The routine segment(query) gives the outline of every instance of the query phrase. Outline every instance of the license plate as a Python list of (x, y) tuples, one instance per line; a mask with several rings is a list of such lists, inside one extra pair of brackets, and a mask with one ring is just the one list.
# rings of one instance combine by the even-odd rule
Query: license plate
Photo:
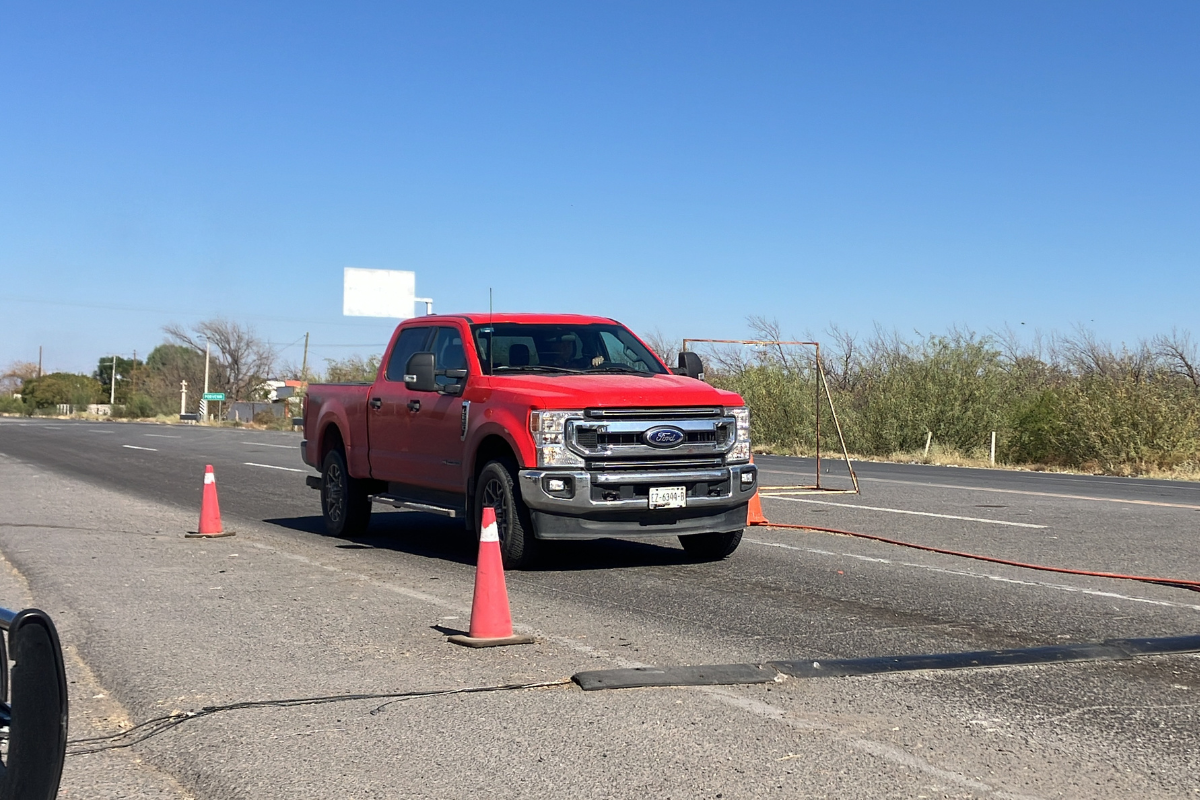
[(675, 487), (650, 487), (649, 492), (649, 505), (651, 509), (674, 508), (682, 508), (686, 506), (686, 487), (682, 486)]

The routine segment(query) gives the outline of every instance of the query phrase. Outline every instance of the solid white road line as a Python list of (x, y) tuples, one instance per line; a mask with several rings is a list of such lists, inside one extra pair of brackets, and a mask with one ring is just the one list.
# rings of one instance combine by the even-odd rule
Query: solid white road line
[(849, 553), (839, 553), (816, 548), (808, 548), (774, 542), (744, 538), (743, 541), (759, 545), (828, 556), (850, 558), (862, 561), (920, 569), (942, 574), (988, 580), (1017, 585), (1047, 588), (1068, 592), (1168, 607), (1200, 611), (1200, 605), (1159, 600), (1067, 585), (1010, 578), (993, 574), (943, 568), (930, 565), (867, 556)]
[(157, 452), (157, 448), (152, 448), (142, 447), (131, 445), (126, 444), (122, 445), (123, 448), (147, 451), (152, 451)]
[(276, 444), (241, 441), (242, 444), (257, 446), (263, 446), (287, 449), (298, 449), (300, 445), (280, 445)]
[(244, 465), (265, 468), (296, 472), (307, 472), (307, 470), (287, 467), (263, 464), (251, 462), (244, 462)]
[[(1200, 505), (1159, 501), (1113, 498), (1071, 494), (974, 486), (968, 486), (905, 480), (858, 476), (859, 482), (887, 483), (934, 488), (987, 492), (1099, 502), (1108, 502), (1196, 510), (1200, 510)], [(760, 467), (760, 473), (767, 473), (800, 476), (808, 476), (809, 474)]]
[(779, 494), (761, 494), (762, 499), (773, 499), (865, 510), (940, 518), (1035, 529), (1044, 529), (1048, 526), (1043, 525), (952, 515), (860, 505), (847, 504), (786, 496)]
[(147, 433), (148, 434), (143, 434), (144, 436), (160, 438), (167, 438), (178, 439), (182, 437), (178, 435), (167, 435)]

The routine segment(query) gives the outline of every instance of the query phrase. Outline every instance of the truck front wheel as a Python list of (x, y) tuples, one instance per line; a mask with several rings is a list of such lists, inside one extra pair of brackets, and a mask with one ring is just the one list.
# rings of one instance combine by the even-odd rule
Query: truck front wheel
[(683, 535), (678, 537), (683, 548), (690, 557), (698, 561), (717, 561), (725, 558), (734, 552), (739, 545), (744, 531), (740, 530), (730, 532)]
[(495, 510), (502, 560), (506, 570), (527, 567), (534, 561), (537, 545), (528, 509), (519, 494), (515, 465), (501, 460), (495, 460), (487, 463), (480, 472), (476, 489), (474, 516), (477, 531), (482, 532), (483, 507), (490, 506)]
[(366, 532), (371, 516), (371, 502), (363, 481), (351, 477), (347, 469), (344, 456), (340, 450), (333, 450), (327, 454), (323, 463), (321, 496), (323, 517), (327, 531), (333, 536), (341, 538), (358, 536)]

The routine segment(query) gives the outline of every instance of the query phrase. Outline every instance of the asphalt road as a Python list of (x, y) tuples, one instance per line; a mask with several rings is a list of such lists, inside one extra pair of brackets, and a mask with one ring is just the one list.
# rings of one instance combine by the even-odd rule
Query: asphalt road
[[(520, 661), (519, 675), (555, 675), (608, 666), (753, 662), (957, 651), (1200, 633), (1200, 594), (1151, 584), (1031, 571), (825, 534), (752, 527), (736, 555), (720, 564), (688, 564), (674, 540), (606, 541), (555, 546), (541, 569), (508, 575), (515, 618), (544, 639), (537, 651), (467, 657), (428, 637), (429, 625), (466, 626), (459, 609), (469, 606), (473, 546), (453, 523), (417, 513), (376, 513), (368, 536), (354, 542), (331, 540), (322, 532), (317, 494), (304, 486), (298, 435), (212, 428), (0, 419), (0, 452), (5, 460), (0, 550), (28, 581), (33, 600), (55, 600), (83, 639), (80, 656), (138, 719), (179, 690), (172, 680), (189, 642), (179, 625), (214, 625), (188, 607), (187, 598), (212, 588), (162, 582), (151, 596), (136, 577), (118, 585), (103, 575), (139, 573), (103, 538), (87, 539), (96, 556), (33, 532), (53, 529), (55, 511), (85, 529), (90, 508), (104, 509), (96, 528), (130, 535), (162, 580), (164, 560), (197, 510), (204, 464), (216, 468), (222, 512), (239, 537), (204, 544), (211, 552), (257, 548), (253, 571), (240, 564), (245, 616), (303, 601), (354, 625), (354, 646), (396, 655), (398, 627), (380, 624), (365, 587), (385, 585), (407, 600), (412, 622), (402, 673), (452, 679), (460, 666), (485, 681), (489, 667)], [(725, 796), (1107, 796), (1123, 792), (1165, 797), (1196, 796), (1199, 658), (1179, 656), (1120, 662), (938, 673), (711, 690), (636, 690), (587, 701), (561, 691), (518, 726), (503, 727), (505, 700), (479, 700), (485, 727), (541, 759), (582, 745), (555, 720), (587, 717), (612, 737), (610, 758), (625, 759), (628, 773), (589, 750), (590, 773), (555, 759), (553, 780), (526, 794)], [(862, 495), (771, 492), (763, 501), (768, 518), (874, 534), (920, 544), (1054, 566), (1196, 580), (1200, 577), (1200, 484), (900, 465), (858, 464)], [(172, 747), (143, 745), (155, 766), (199, 796), (329, 796), (314, 777), (311, 792), (285, 791), (287, 771), (266, 782), (265, 754), (247, 768), (199, 766), (220, 726), (211, 730), (179, 735)], [(314, 693), (348, 690), (301, 666), (272, 668), (269, 649), (251, 684), (260, 696), (299, 683)], [(141, 621), (149, 633), (105, 622), (93, 592), (102, 584), (130, 602), (176, 609)], [(784, 487), (812, 483), (812, 461), (764, 456), (758, 459), (765, 484)], [(399, 770), (347, 796), (448, 793)], [(301, 663), (332, 643), (318, 630), (295, 631), (309, 649), (289, 657)], [(470, 785), (502, 794), (496, 781), (513, 777), (511, 764)], [(431, 712), (444, 735), (471, 739), (471, 730)], [(837, 463), (826, 463), (822, 483), (845, 486)], [(217, 683), (211, 694), (230, 698), (249, 688)], [(268, 626), (247, 620), (247, 632), (269, 638), (278, 616)], [(662, 732), (675, 726), (688, 734), (678, 742)], [(221, 734), (244, 738), (256, 723)], [(145, 660), (124, 653), (132, 637)], [(757, 752), (770, 739), (770, 758)]]

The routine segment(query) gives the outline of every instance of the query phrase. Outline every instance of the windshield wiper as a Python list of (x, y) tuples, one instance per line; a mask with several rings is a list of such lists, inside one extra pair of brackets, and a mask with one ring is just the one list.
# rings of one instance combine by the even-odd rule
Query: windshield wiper
[(634, 368), (622, 365), (608, 365), (600, 367), (594, 367), (588, 370), (589, 373), (604, 372), (639, 375), (640, 376), (652, 377), (655, 373)]

